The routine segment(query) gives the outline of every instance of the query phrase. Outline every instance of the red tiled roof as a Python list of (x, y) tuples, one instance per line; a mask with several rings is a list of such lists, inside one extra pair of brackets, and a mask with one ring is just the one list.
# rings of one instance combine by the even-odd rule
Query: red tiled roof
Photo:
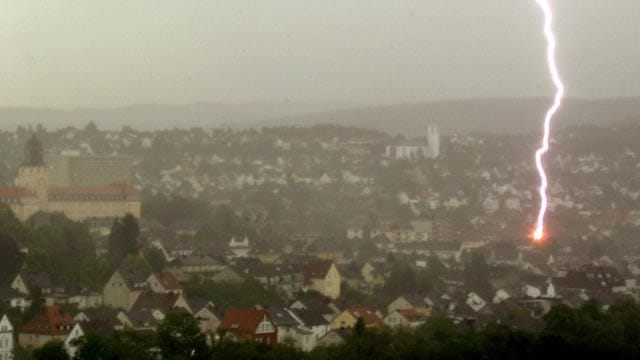
[(362, 318), (365, 325), (375, 324), (381, 321), (376, 312), (368, 308), (364, 307), (353, 307), (346, 310), (352, 315), (357, 318)]
[(262, 309), (248, 308), (229, 308), (218, 328), (234, 333), (248, 335), (254, 335), (258, 327), (258, 326), (265, 316), (271, 320), (266, 310)]
[(50, 335), (64, 335), (69, 334), (76, 322), (69, 313), (64, 313), (58, 304), (51, 306), (47, 306), (24, 325), (20, 329), (20, 333), (28, 333)]
[(115, 183), (104, 187), (76, 187), (54, 188), (49, 188), (49, 195), (56, 197), (94, 196), (137, 196), (138, 194), (137, 190), (125, 183)]
[(0, 198), (13, 198), (32, 197), (36, 197), (36, 194), (35, 194), (31, 191), (25, 188), (19, 187), (0, 187)]
[(156, 275), (158, 279), (162, 285), (166, 290), (182, 290), (182, 286), (180, 283), (173, 274), (169, 273), (162, 273)]

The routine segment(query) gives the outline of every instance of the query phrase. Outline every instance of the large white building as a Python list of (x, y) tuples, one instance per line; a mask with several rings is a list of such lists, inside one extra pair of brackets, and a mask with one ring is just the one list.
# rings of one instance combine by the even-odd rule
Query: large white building
[(402, 142), (396, 145), (387, 145), (385, 155), (387, 157), (397, 159), (405, 159), (412, 160), (410, 159), (429, 158), (434, 159), (438, 157), (440, 152), (439, 145), (439, 130), (436, 124), (431, 124), (428, 126), (427, 137), (427, 142), (416, 140), (411, 140)]

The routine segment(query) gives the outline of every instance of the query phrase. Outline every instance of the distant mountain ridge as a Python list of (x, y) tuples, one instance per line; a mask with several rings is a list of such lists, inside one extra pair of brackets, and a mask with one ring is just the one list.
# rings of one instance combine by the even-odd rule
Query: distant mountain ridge
[[(125, 125), (142, 130), (150, 130), (170, 128), (207, 127), (229, 126), (235, 128), (274, 126), (309, 126), (317, 124), (335, 124), (375, 129), (390, 133), (424, 134), (429, 123), (438, 123), (443, 133), (493, 132), (498, 133), (511, 133), (539, 131), (544, 114), (551, 99), (537, 98), (524, 99), (516, 98), (493, 98), (489, 99), (455, 100), (381, 106), (358, 107), (347, 104), (311, 104), (297, 103), (241, 104), (201, 103), (186, 105), (138, 105), (109, 109), (84, 109), (60, 110), (41, 108), (0, 108), (0, 129), (8, 130), (15, 129), (18, 125), (27, 126), (42, 123), (48, 130), (69, 126), (82, 127), (93, 121), (100, 129), (118, 129)], [(602, 126), (627, 119), (640, 119), (640, 97), (630, 98), (590, 99), (567, 99), (554, 123), (555, 127), (590, 124)]]
[[(540, 131), (545, 113), (551, 100), (542, 98), (523, 99), (511, 98), (496, 98), (494, 99), (459, 100), (371, 107), (327, 112), (305, 115), (290, 116), (265, 122), (262, 126), (307, 125), (326, 123), (362, 127), (384, 131), (392, 134), (399, 133), (412, 135), (421, 134), (426, 135), (427, 125), (432, 122), (439, 124), (442, 133), (490, 132), (495, 133), (523, 133)], [(557, 128), (575, 125), (585, 125), (589, 124), (602, 126), (629, 119), (640, 119), (640, 97), (634, 98), (590, 99), (566, 99), (552, 125)]]
[(197, 103), (185, 105), (146, 104), (138, 104), (129, 106), (103, 109), (83, 108), (65, 110), (59, 109), (19, 107), (0, 107), (0, 129), (8, 130), (13, 129), (20, 125), (25, 126), (33, 126), (40, 123), (50, 130), (69, 126), (83, 127), (90, 122), (94, 122), (100, 129), (118, 129), (125, 125), (142, 130), (150, 130), (172, 128), (237, 126), (241, 124), (263, 121), (268, 119), (340, 109), (351, 108), (353, 104), (277, 103), (256, 104), (252, 103), (233, 104), (219, 103)]

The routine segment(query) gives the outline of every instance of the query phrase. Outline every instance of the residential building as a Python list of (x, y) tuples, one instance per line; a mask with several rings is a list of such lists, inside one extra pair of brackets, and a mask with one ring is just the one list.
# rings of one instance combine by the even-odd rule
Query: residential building
[(331, 261), (325, 260), (315, 260), (305, 265), (305, 280), (310, 289), (314, 290), (332, 299), (336, 299), (340, 297), (341, 283), (341, 278), (339, 272), (336, 267)]
[(147, 280), (151, 290), (156, 293), (181, 294), (183, 290), (182, 286), (172, 273), (155, 273), (151, 274)]
[(367, 327), (380, 325), (381, 319), (377, 312), (367, 307), (357, 306), (359, 307), (352, 307), (345, 310), (336, 317), (331, 323), (331, 328), (334, 330), (354, 328), (359, 318), (361, 319)]
[(239, 339), (269, 344), (277, 344), (277, 327), (266, 310), (253, 308), (229, 308), (219, 326), (219, 329)]
[(387, 307), (387, 314), (391, 314), (398, 310), (402, 310), (413, 309), (426, 315), (430, 314), (429, 306), (425, 300), (425, 299), (419, 296), (409, 295), (402, 295), (392, 301)]
[(127, 310), (130, 310), (144, 290), (148, 288), (147, 277), (142, 272), (122, 269), (114, 272), (113, 274), (103, 289), (103, 303), (110, 306)]
[(70, 314), (65, 312), (59, 305), (54, 305), (45, 307), (24, 325), (19, 329), (18, 338), (18, 342), (22, 347), (29, 348), (35, 348), (40, 347), (49, 341), (56, 340), (64, 341), (75, 325), (76, 322)]
[(64, 341), (64, 346), (66, 351), (70, 358), (74, 358), (78, 350), (78, 346), (76, 345), (76, 341), (81, 338), (85, 335), (80, 323), (76, 323), (73, 328)]
[(405, 309), (401, 310), (396, 310), (384, 318), (383, 322), (390, 327), (418, 327), (422, 325), (427, 321), (428, 317), (425, 313), (417, 311), (416, 309)]
[(7, 316), (3, 315), (0, 321), (0, 360), (13, 360), (14, 338), (13, 327)]

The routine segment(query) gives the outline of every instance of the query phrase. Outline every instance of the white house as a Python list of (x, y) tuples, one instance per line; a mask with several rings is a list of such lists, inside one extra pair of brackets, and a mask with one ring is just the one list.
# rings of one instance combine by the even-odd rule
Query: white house
[(403, 309), (399, 310), (396, 310), (384, 318), (383, 322), (388, 326), (393, 328), (396, 327), (418, 327), (424, 324), (428, 320), (428, 315), (423, 312), (419, 311), (415, 309)]
[(72, 330), (67, 336), (64, 342), (64, 346), (70, 358), (74, 358), (76, 353), (78, 349), (74, 342), (76, 340), (84, 336), (84, 332), (81, 327), (80, 323), (76, 323)]
[(13, 359), (14, 338), (13, 327), (6, 315), (4, 315), (0, 321), (0, 360), (8, 360)]
[(228, 245), (229, 245), (230, 250), (233, 252), (234, 256), (232, 257), (247, 257), (251, 249), (250, 246), (249, 241), (247, 237), (240, 241), (235, 239), (233, 236)]

